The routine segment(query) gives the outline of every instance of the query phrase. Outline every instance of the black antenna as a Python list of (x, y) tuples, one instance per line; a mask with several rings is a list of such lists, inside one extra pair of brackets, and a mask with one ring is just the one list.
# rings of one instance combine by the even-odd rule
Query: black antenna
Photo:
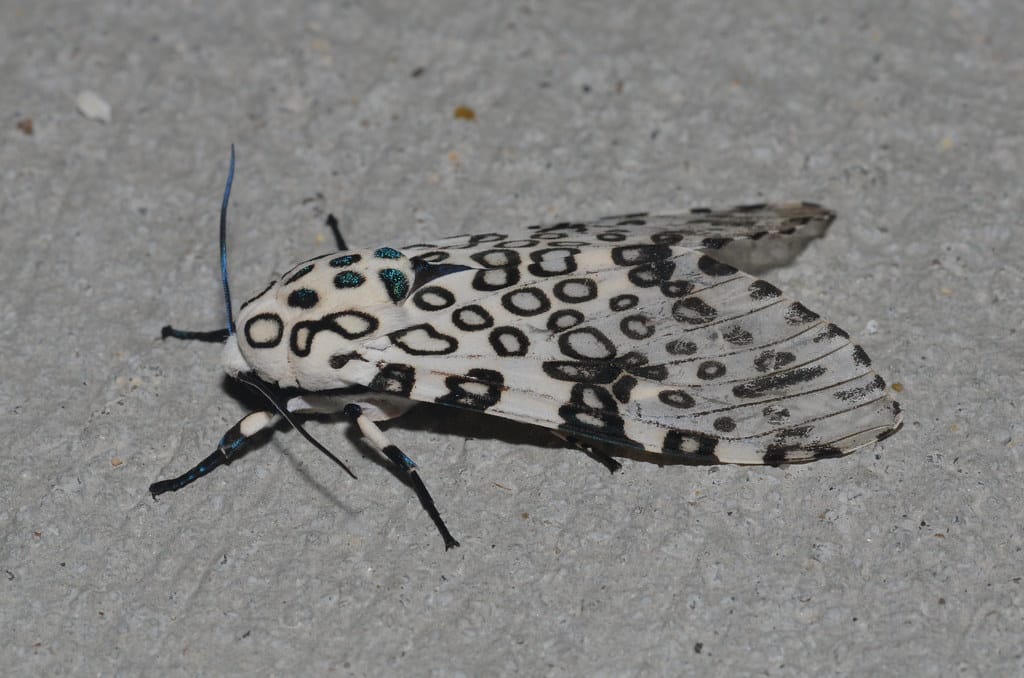
[(220, 247), (222, 283), (226, 308), (227, 324), (227, 330), (230, 336), (235, 334), (235, 326), (232, 313), (232, 306), (229, 287), (227, 263), (226, 222), (227, 211), (235, 167), (235, 151), (233, 143), (231, 147), (229, 172), (224, 192), (220, 214)]
[(264, 396), (273, 406), (286, 422), (294, 428), (316, 448), (336, 463), (353, 478), (357, 478), (350, 468), (318, 441), (288, 412), (286, 403), (279, 401), (272, 392), (256, 379), (250, 379), (240, 373), (237, 378), (242, 382), (252, 387)]

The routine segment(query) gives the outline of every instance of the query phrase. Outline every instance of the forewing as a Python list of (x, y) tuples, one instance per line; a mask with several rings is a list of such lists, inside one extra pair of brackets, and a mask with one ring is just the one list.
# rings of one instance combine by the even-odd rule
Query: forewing
[(421, 401), (471, 409), (650, 452), (740, 463), (777, 463), (840, 455), (888, 435), (900, 425), (899, 411), (863, 350), (849, 341), (848, 334), (771, 286), (690, 248), (660, 244), (636, 244), (607, 247), (572, 247), (562, 241), (549, 247), (517, 247), (505, 240), (501, 246), (448, 251), (445, 263), (470, 267), (432, 280), (404, 301), (410, 324), (391, 332), (375, 357), (378, 371), (370, 387)]
[[(739, 206), (723, 210), (696, 208), (687, 213), (661, 215), (645, 213), (637, 213), (606, 217), (586, 222), (566, 222), (528, 227), (519, 239), (495, 233), (458, 236), (409, 246), (405, 250), (469, 250), (485, 247), (491, 243), (507, 241), (506, 247), (521, 248), (535, 247), (551, 241), (579, 244), (612, 246), (633, 243), (666, 244), (704, 250), (718, 249), (735, 240), (760, 238), (770, 235), (789, 235), (799, 232), (820, 233), (834, 220), (835, 214), (831, 210), (812, 203), (770, 204)], [(433, 255), (433, 261), (442, 259), (441, 255)]]

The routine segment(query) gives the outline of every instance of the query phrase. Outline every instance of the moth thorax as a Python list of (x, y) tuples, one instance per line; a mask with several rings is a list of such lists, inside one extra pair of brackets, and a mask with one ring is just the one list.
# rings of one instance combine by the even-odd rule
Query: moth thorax
[(386, 330), (388, 318), (400, 314), (413, 286), (415, 273), (409, 258), (393, 248), (383, 247), (375, 250), (359, 250), (327, 254), (298, 264), (244, 304), (237, 318), (237, 348), (244, 363), (266, 381), (283, 386), (329, 388), (344, 380), (341, 367), (348, 355)]

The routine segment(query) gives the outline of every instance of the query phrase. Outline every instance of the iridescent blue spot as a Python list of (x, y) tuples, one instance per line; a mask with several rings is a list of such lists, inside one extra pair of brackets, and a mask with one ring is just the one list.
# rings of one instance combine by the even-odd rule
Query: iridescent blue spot
[(402, 271), (395, 269), (388, 268), (381, 271), (379, 275), (385, 286), (392, 301), (397, 302), (405, 298), (409, 290), (409, 284), (408, 279)]
[(389, 247), (383, 247), (378, 249), (374, 252), (374, 256), (379, 258), (394, 259), (398, 259), (403, 256), (401, 252)]
[(360, 274), (353, 271), (344, 271), (335, 276), (334, 283), (337, 288), (353, 288), (361, 286), (366, 279)]
[(361, 256), (357, 254), (345, 255), (334, 258), (328, 263), (332, 267), (342, 267), (349, 266), (361, 259)]

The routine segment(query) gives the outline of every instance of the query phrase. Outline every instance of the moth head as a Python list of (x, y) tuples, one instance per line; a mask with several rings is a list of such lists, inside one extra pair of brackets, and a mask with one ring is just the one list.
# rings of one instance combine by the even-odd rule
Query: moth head
[(329, 254), (298, 264), (240, 307), (237, 317), (237, 332), (227, 341), (223, 359), (224, 368), (232, 377), (250, 371), (266, 382), (283, 387), (300, 386), (308, 389), (341, 387), (345, 378), (336, 376), (348, 356), (379, 334), (385, 334), (412, 290), (416, 274), (412, 260), (393, 248), (385, 247), (374, 250), (359, 250)]

